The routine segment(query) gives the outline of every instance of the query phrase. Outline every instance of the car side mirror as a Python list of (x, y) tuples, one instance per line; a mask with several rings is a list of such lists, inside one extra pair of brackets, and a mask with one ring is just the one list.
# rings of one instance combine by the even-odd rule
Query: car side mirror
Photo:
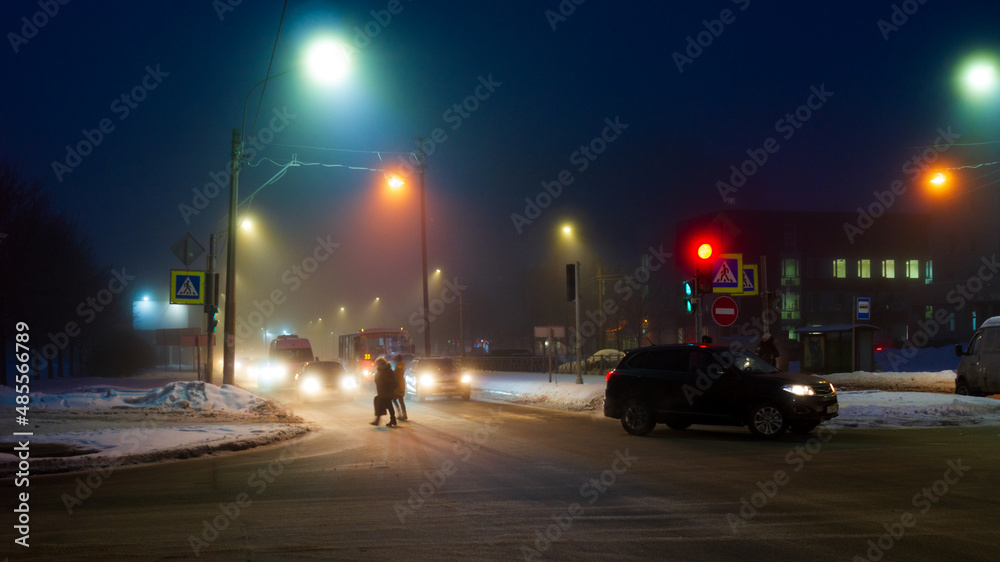
[(964, 355), (965, 355), (965, 353), (963, 349), (962, 344), (956, 344), (955, 349), (955, 354), (960, 357)]

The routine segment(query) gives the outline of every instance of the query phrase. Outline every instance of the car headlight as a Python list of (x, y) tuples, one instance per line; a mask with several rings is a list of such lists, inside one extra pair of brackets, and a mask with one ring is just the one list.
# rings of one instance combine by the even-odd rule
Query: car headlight
[(463, 374), (461, 378), (461, 383), (471, 383), (471, 375), (467, 374)]
[(430, 386), (435, 384), (435, 379), (433, 375), (429, 374), (422, 374), (419, 379), (421, 385), (426, 385)]
[(315, 377), (309, 377), (302, 380), (301, 386), (302, 390), (308, 393), (316, 393), (320, 391), (322, 387), (321, 383), (319, 379)]
[(796, 384), (791, 385), (783, 385), (782, 390), (789, 392), (798, 396), (810, 396), (815, 394), (815, 393), (811, 386)]
[(353, 390), (357, 388), (357, 382), (354, 378), (349, 376), (341, 377), (340, 384), (341, 388), (345, 390)]

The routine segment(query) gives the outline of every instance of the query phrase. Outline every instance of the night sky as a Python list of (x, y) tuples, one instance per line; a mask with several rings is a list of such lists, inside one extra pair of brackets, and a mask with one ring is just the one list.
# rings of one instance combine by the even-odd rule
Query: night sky
[[(320, 317), (333, 332), (374, 324), (414, 329), (411, 317), (420, 307), (420, 217), (415, 178), (397, 193), (386, 188), (384, 172), (425, 137), (429, 269), (465, 287), (471, 326), (530, 330), (524, 283), (545, 266), (561, 271), (566, 261), (597, 259), (628, 268), (651, 246), (671, 247), (676, 221), (723, 208), (719, 181), (738, 209), (856, 210), (898, 179), (910, 186), (891, 211), (933, 211), (933, 204), (905, 165), (948, 128), (960, 136), (944, 155), (950, 167), (996, 161), (997, 140), (1000, 97), (970, 101), (955, 84), (955, 73), (971, 53), (1000, 53), (1000, 4), (994, 1), (772, 2), (737, 0), (658, 2), (440, 2), (399, 0), (360, 2), (289, 1), (271, 63), (283, 7), (280, 2), (3, 2), (0, 17), (5, 35), (0, 150), (30, 180), (38, 180), (92, 241), (100, 262), (136, 276), (132, 296), (166, 300), (170, 269), (184, 268), (169, 247), (187, 232), (207, 247), (209, 232), (223, 230), (228, 201), (227, 173), (232, 129), (241, 127), (247, 91), (269, 73), (272, 77), (299, 66), (307, 45), (322, 33), (353, 45), (351, 73), (341, 84), (322, 86), (298, 70), (272, 79), (258, 110), (260, 87), (249, 100), (245, 129), (263, 141), (239, 177), (242, 200), (272, 178), (295, 155), (300, 162), (339, 166), (295, 166), (255, 196), (247, 212), (255, 230), (239, 236), (239, 315), (278, 289), (288, 297), (269, 315), (268, 330), (299, 330)], [(967, 172), (965, 189), (986, 187), (997, 179), (988, 166)], [(749, 159), (766, 157), (738, 187), (730, 176)], [(308, 277), (295, 272), (309, 256), (328, 255)], [(572, 222), (578, 239), (569, 247), (558, 229)], [(443, 296), (441, 278), (433, 278), (430, 298)]]

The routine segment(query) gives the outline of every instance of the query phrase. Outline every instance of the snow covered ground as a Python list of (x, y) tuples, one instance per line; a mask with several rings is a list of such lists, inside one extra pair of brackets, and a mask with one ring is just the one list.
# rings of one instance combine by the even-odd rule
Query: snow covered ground
[[(125, 379), (96, 378), (33, 381), (29, 413), (30, 425), (12, 430), (31, 432), (32, 468), (41, 472), (186, 458), (221, 450), (239, 450), (301, 435), (309, 430), (303, 420), (288, 410), (294, 406), (235, 387), (207, 385), (190, 379), (191, 373), (159, 373)], [(954, 370), (921, 370), (923, 365), (940, 366), (948, 361), (943, 350), (922, 350), (921, 354), (896, 366), (912, 371), (839, 373), (826, 376), (838, 390), (840, 415), (826, 424), (844, 428), (888, 428), (1000, 424), (1000, 399), (953, 395)], [(547, 374), (482, 372), (474, 374), (474, 399), (505, 402), (564, 410), (600, 412), (603, 406), (604, 376), (584, 375), (584, 384), (575, 384), (575, 375), (555, 374), (551, 383)], [(15, 392), (0, 386), (0, 410), (6, 419), (15, 419)], [(0, 453), (0, 467), (5, 471), (15, 465), (13, 437), (6, 437)], [(359, 427), (368, 420), (359, 419)]]

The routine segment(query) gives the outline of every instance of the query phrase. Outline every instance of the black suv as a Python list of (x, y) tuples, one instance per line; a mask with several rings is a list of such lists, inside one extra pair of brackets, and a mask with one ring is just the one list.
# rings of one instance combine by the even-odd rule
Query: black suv
[(748, 426), (753, 435), (763, 438), (776, 438), (789, 429), (797, 433), (809, 433), (820, 423), (838, 416), (838, 402), (833, 385), (817, 376), (782, 372), (749, 351), (732, 349), (728, 346), (687, 344), (645, 347), (628, 351), (615, 368), (608, 373), (604, 409), (604, 416), (621, 420), (624, 429), (634, 435), (646, 435), (660, 422), (676, 430), (683, 430), (693, 424)]

